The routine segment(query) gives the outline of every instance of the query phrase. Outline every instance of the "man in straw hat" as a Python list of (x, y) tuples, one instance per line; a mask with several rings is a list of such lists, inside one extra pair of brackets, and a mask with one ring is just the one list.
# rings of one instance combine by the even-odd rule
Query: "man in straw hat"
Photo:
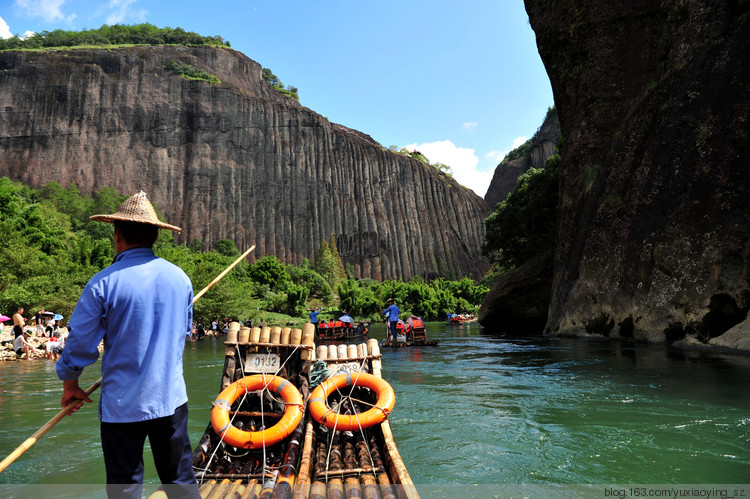
[(83, 368), (97, 360), (99, 342), (104, 339), (101, 394), (98, 410), (107, 480), (107, 492), (110, 497), (141, 497), (144, 470), (143, 447), (148, 436), (160, 480), (166, 488), (180, 496), (199, 497), (191, 460), (191, 447), (187, 431), (187, 393), (183, 376), (182, 357), (186, 337), (191, 332), (193, 289), (189, 278), (180, 268), (154, 255), (152, 248), (160, 229), (180, 231), (178, 227), (160, 221), (143, 191), (124, 202), (115, 214), (91, 216), (91, 220), (114, 223), (114, 243), (117, 256), (111, 265), (95, 275), (86, 285), (69, 321), (69, 333), (62, 355), (57, 363), (57, 375), (63, 382), (62, 406), (77, 402), (73, 412), (91, 400), (77, 384)]

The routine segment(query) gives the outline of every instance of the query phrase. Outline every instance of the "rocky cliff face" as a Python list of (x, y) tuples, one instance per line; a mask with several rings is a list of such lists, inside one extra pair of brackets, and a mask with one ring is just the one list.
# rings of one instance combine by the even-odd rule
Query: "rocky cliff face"
[(503, 162), (496, 167), (493, 177), (484, 198), (491, 208), (495, 207), (497, 203), (504, 201), (515, 188), (518, 178), (530, 168), (543, 168), (546, 164), (547, 159), (555, 153), (555, 148), (561, 135), (560, 126), (556, 110), (552, 110), (547, 116), (545, 120), (531, 141), (528, 152), (515, 159)]
[[(142, 188), (163, 211), (169, 221), (184, 228), (179, 243), (199, 239), (210, 245), (219, 238), (232, 238), (241, 249), (257, 244), (253, 257), (271, 254), (286, 262), (299, 263), (304, 257), (313, 258), (322, 241), (334, 235), (344, 263), (351, 264), (357, 275), (378, 278), (408, 278), (417, 274), (481, 277), (489, 267), (480, 252), (483, 235), (483, 221), (489, 211), (484, 201), (454, 181), (408, 157), (388, 152), (364, 134), (334, 124), (291, 99), (281, 96), (262, 80), (260, 66), (240, 53), (227, 49), (175, 47), (138, 47), (112, 50), (73, 50), (42, 52), (8, 52), (0, 54), (0, 175), (38, 187), (53, 179), (65, 186), (74, 181), (84, 193), (110, 185), (127, 194)], [(170, 59), (205, 70), (221, 78), (221, 85), (187, 80), (165, 69)]]
[(704, 341), (718, 335), (744, 319), (750, 306), (750, 184), (747, 169), (750, 159), (750, 59), (750, 3), (743, 1), (670, 0), (623, 2), (611, 0), (562, 0), (551, 3), (538, 0), (525, 1), (540, 53), (550, 76), (563, 134), (560, 226), (554, 266), (553, 292), (546, 330), (555, 334), (601, 334), (650, 341), (670, 341), (691, 334)]

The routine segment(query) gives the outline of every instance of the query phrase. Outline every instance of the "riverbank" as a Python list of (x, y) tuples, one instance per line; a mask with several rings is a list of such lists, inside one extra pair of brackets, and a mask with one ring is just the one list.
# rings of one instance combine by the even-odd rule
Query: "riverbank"
[[(0, 334), (0, 362), (5, 361), (27, 361), (25, 353), (19, 358), (13, 349), (13, 343), (14, 339), (11, 326), (3, 325)], [(49, 341), (49, 337), (37, 335), (34, 327), (27, 329), (31, 334), (28, 339), (29, 343), (35, 347), (37, 354), (32, 360), (47, 360), (45, 344)], [(68, 333), (67, 327), (60, 327), (61, 333), (66, 334)]]

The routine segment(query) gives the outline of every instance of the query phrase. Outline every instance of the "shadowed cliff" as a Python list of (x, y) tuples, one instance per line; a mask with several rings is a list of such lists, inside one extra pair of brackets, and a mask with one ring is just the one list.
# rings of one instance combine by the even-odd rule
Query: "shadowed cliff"
[(560, 126), (556, 110), (552, 109), (546, 116), (544, 121), (532, 139), (515, 151), (524, 150), (523, 154), (513, 159), (504, 159), (495, 169), (492, 179), (484, 198), (492, 209), (500, 202), (504, 201), (515, 188), (518, 178), (531, 168), (544, 168), (548, 158), (554, 154), (557, 143), (561, 135)]
[(565, 0), (551, 3), (538, 0), (525, 0), (536, 41), (551, 80), (563, 136), (560, 223), (547, 331), (555, 334), (606, 335), (649, 341), (673, 341), (690, 335), (705, 343), (746, 319), (750, 303), (750, 184), (746, 170), (750, 160), (749, 122), (750, 107), (750, 1), (682, 1), (630, 2)]
[[(135, 47), (110, 50), (77, 50), (0, 53), (0, 174), (38, 188), (52, 179), (65, 186), (74, 181), (84, 193), (111, 185), (127, 195), (143, 188), (171, 222), (184, 228), (177, 242), (199, 239), (211, 246), (217, 239), (230, 238), (241, 248), (258, 245), (253, 258), (271, 254), (286, 262), (299, 264), (303, 258), (313, 258), (322, 241), (334, 234), (343, 262), (352, 266), (357, 276), (380, 278), (409, 278), (414, 275), (482, 278), (489, 266), (480, 251), (488, 207), (483, 200), (448, 177), (408, 157), (387, 151), (365, 134), (332, 123), (293, 100), (280, 95), (261, 79), (261, 66), (234, 50), (202, 47)], [(207, 71), (222, 80), (218, 85), (184, 79), (165, 68), (171, 59)]]

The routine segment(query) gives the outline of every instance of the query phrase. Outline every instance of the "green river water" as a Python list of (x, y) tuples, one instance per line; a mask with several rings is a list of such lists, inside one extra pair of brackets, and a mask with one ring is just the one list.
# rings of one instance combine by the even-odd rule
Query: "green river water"
[[(429, 323), (430, 338), (440, 339), (440, 346), (383, 350), (383, 375), (393, 386), (398, 399), (390, 419), (399, 450), (422, 497), (484, 496), (515, 497), (514, 493), (489, 493), (511, 483), (559, 488), (528, 489), (519, 496), (545, 496), (553, 489), (568, 497), (570, 484), (597, 484), (593, 497), (617, 496), (638, 497), (646, 494), (622, 484), (673, 484), (685, 490), (686, 484), (750, 484), (750, 356), (681, 350), (674, 348), (582, 339), (522, 338), (493, 333), (476, 324), (453, 326)], [(104, 481), (95, 404), (88, 404), (74, 415), (67, 417), (0, 475), (0, 497), (30, 497), (44, 490), (44, 495), (77, 496), (74, 488), (62, 484), (100, 484)], [(59, 410), (61, 388), (51, 360), (0, 363), (0, 459), (10, 453)], [(189, 397), (190, 431), (194, 445), (208, 424), (211, 403), (217, 394), (223, 359), (223, 339), (187, 344), (184, 356)], [(87, 386), (100, 376), (96, 366), (86, 370), (80, 385)], [(148, 453), (146, 475), (148, 482), (159, 483)], [(733, 496), (750, 496), (749, 486)], [(620, 490), (609, 489), (606, 484), (621, 484)]]

